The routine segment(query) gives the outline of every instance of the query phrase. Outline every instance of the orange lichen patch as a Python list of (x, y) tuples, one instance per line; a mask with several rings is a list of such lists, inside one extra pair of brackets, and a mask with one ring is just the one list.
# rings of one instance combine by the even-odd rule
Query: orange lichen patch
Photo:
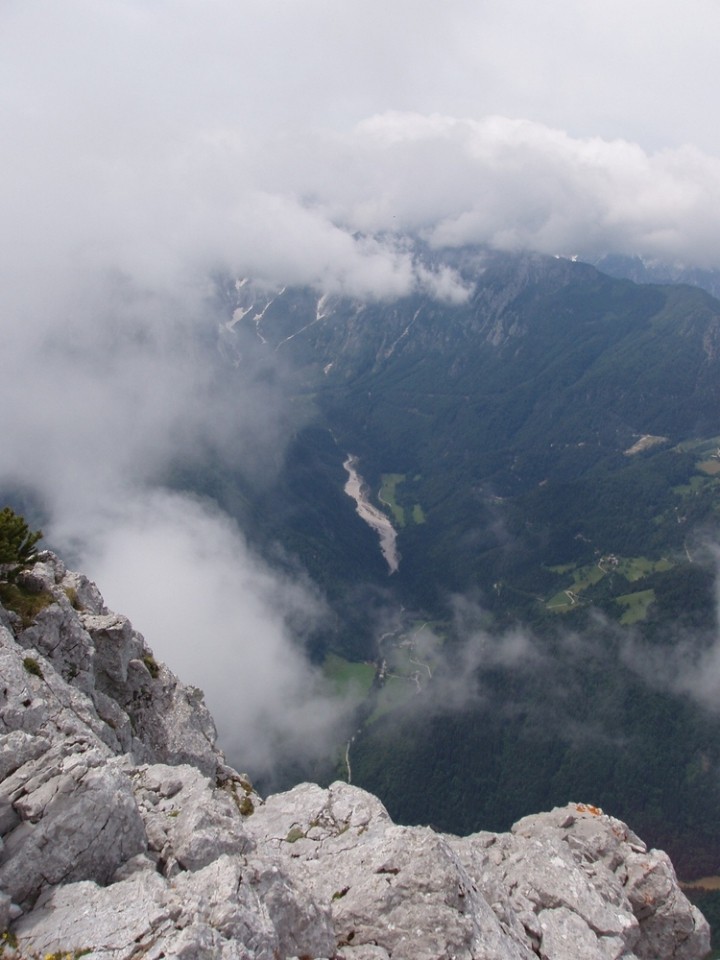
[(578, 813), (588, 813), (594, 816), (601, 816), (603, 813), (602, 809), (598, 807), (591, 804), (585, 804), (581, 803), (576, 805), (576, 809)]

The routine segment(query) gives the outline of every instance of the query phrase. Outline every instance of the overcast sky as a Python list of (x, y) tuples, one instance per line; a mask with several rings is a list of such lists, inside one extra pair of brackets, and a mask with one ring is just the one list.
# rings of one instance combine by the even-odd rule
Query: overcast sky
[(435, 244), (477, 241), (588, 255), (619, 249), (689, 262), (720, 264), (720, 129), (714, 119), (720, 70), (715, 41), (720, 32), (720, 6), (713, 0), (666, 2), (484, 0), (256, 0), (5, 0), (0, 6), (0, 89), (2, 201), (3, 261), (8, 271), (49, 259), (55, 268), (112, 264), (147, 280), (172, 282), (177, 272), (226, 266), (234, 270), (391, 292), (409, 281), (396, 264), (353, 243), (353, 231), (421, 230)]
[[(716, 121), (716, 92), (720, 87), (720, 4), (715, 1), (548, 0), (180, 0), (0, 0), (0, 401), (3, 411), (0, 481), (30, 484), (44, 500), (54, 541), (76, 551), (113, 605), (132, 615), (159, 655), (204, 686), (229, 739), (257, 763), (269, 760), (272, 740), (298, 730), (316, 680), (309, 669), (280, 670), (278, 663), (295, 664), (290, 623), (301, 608), (309, 619), (322, 616), (322, 600), (300, 579), (280, 578), (253, 556), (239, 530), (208, 505), (163, 490), (159, 482), (171, 463), (214, 450), (239, 465), (277, 461), (285, 437), (284, 399), (250, 370), (220, 384), (208, 334), (219, 323), (208, 302), (208, 277), (220, 271), (381, 297), (434, 287), (398, 238), (410, 230), (436, 246), (480, 242), (590, 257), (614, 250), (689, 264), (720, 267), (720, 129)], [(171, 595), (186, 597), (202, 563), (204, 603), (199, 621), (180, 606), (163, 620)], [(272, 725), (254, 697), (234, 698), (229, 680), (238, 670), (267, 703), (281, 702)], [(212, 642), (230, 666), (219, 681), (206, 674)], [(446, 277), (437, 279), (438, 295), (458, 295)], [(308, 738), (316, 737), (319, 707), (307, 721)]]

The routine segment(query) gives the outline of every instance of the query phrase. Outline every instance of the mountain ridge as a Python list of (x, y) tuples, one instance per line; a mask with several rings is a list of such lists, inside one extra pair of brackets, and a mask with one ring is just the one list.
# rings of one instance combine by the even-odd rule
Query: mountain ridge
[[(406, 560), (396, 581), (406, 605), (440, 607), (443, 595), (480, 588), (485, 602), (498, 607), (492, 585), (519, 564), (539, 568), (592, 562), (593, 553), (660, 556), (685, 550), (677, 523), (670, 522), (671, 490), (693, 480), (692, 443), (709, 445), (720, 432), (719, 302), (702, 290), (686, 286), (644, 286), (606, 276), (591, 265), (534, 254), (513, 255), (474, 249), (434, 253), (436, 261), (452, 264), (472, 292), (465, 303), (445, 303), (418, 295), (390, 302), (363, 302), (288, 287), (260, 298), (250, 282), (228, 292), (228, 310), (240, 311), (226, 341), (229, 350), (243, 350), (282, 354), (299, 420), (277, 479), (252, 500), (263, 520), (259, 526), (307, 561), (323, 586), (350, 558), (363, 531), (350, 532), (350, 513), (332, 493), (348, 452), (360, 458), (363, 476), (373, 492), (382, 487), (384, 475), (400, 477), (398, 491), (409, 520), (398, 532), (398, 546)], [(641, 474), (645, 483), (665, 482), (664, 516), (637, 522), (629, 489)], [(292, 478), (301, 464), (307, 483), (322, 491), (317, 507)], [(360, 550), (368, 579), (376, 583), (383, 565), (375, 564)], [(596, 503), (607, 497), (611, 524), (592, 516)], [(661, 438), (660, 446), (637, 448), (642, 437)], [(363, 571), (356, 563), (351, 580), (363, 581)], [(332, 536), (307, 536), (332, 525)], [(569, 511), (557, 508), (571, 494)], [(704, 498), (706, 519), (715, 517)]]

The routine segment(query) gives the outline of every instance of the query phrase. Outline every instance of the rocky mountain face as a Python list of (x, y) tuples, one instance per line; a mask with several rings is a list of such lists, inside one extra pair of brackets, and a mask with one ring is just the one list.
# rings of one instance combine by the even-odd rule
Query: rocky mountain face
[(198, 690), (183, 685), (153, 654), (126, 618), (108, 611), (96, 587), (46, 552), (17, 584), (24, 597), (33, 599), (32, 616), (0, 606), (0, 924), (2, 957), (88, 957), (118, 960), (331, 958), (350, 960), (465, 958), (479, 960), (658, 960), (703, 958), (709, 947), (708, 924), (680, 891), (668, 856), (645, 845), (626, 825), (594, 807), (578, 803), (521, 820), (507, 834), (478, 833), (464, 838), (394, 824), (376, 797), (341, 782), (324, 789), (308, 783), (262, 801), (246, 777), (229, 768), (215, 745), (213, 724)]

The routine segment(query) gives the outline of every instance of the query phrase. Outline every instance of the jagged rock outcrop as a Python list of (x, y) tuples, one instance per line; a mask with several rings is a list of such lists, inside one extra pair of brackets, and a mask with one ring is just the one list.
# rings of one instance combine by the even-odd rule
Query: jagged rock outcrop
[(86, 951), (97, 959), (275, 960), (290, 957), (348, 960), (432, 960), (447, 958), (486, 960), (698, 960), (709, 950), (708, 924), (680, 891), (668, 857), (647, 847), (621, 822), (581, 803), (523, 819), (507, 834), (480, 833), (460, 839), (425, 828), (395, 826), (376, 797), (341, 782), (326, 789), (307, 783), (262, 802), (246, 777), (228, 768), (215, 745), (214, 727), (198, 691), (179, 682), (154, 656), (125, 618), (107, 611), (95, 586), (47, 553), (22, 580), (21, 587), (39, 600), (33, 625), (0, 606), (0, 928), (9, 928), (3, 955), (27, 958)]

